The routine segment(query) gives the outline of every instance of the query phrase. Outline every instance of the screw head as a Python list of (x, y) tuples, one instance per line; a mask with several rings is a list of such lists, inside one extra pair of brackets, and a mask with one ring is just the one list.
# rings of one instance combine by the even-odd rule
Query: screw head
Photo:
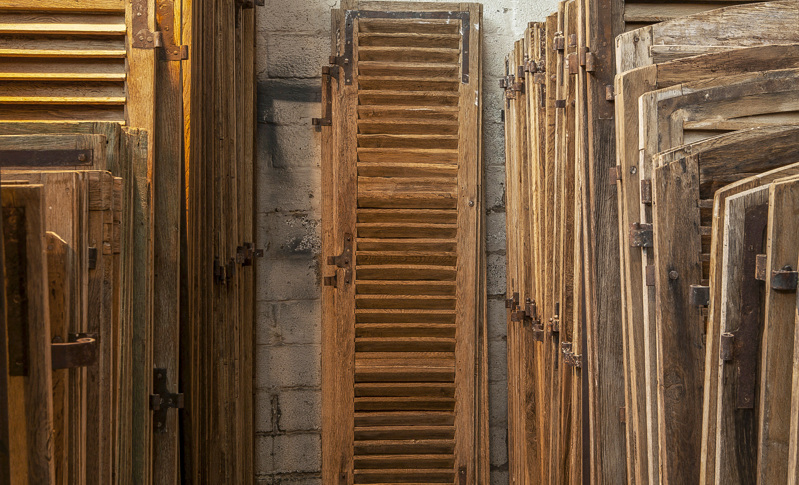
[(678, 279), (679, 275), (677, 271), (673, 270), (668, 273), (669, 279), (674, 280)]
[(468, 203), (469, 206), (472, 207), (476, 204), (475, 203), (473, 200), (470, 200)]

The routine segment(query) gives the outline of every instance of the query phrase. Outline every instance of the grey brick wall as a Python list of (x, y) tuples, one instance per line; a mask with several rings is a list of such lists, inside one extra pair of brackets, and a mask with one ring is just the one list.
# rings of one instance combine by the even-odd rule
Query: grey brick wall
[[(329, 9), (338, 6), (338, 0), (266, 0), (266, 5), (258, 8), (257, 65), (258, 99), (257, 217), (258, 245), (267, 249), (258, 269), (255, 375), (255, 471), (257, 484), (321, 485), (320, 291), (320, 138), (310, 125), (311, 118), (320, 116), (320, 70), (329, 56)], [(504, 300), (505, 285), (504, 140), (500, 113), (503, 97), (497, 81), (503, 75), (504, 57), (530, 21), (541, 20), (557, 7), (554, 0), (488, 0), (484, 3), (484, 144), (487, 226), (489, 359), (491, 454), (491, 484), (508, 484), (507, 431), (506, 336)]]

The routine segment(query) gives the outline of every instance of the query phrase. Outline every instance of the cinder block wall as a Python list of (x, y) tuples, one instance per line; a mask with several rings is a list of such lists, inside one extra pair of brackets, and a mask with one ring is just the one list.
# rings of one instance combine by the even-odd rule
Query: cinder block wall
[[(267, 249), (258, 267), (255, 378), (255, 468), (257, 484), (321, 485), (320, 274), (322, 258), (320, 251), (320, 135), (311, 127), (311, 118), (320, 116), (320, 71), (329, 56), (330, 8), (338, 7), (338, 0), (266, 0), (266, 6), (258, 7), (257, 66), (258, 97), (257, 220), (258, 245)], [(491, 485), (508, 484), (507, 431), (506, 337), (505, 290), (504, 135), (500, 114), (504, 96), (497, 84), (504, 71), (504, 57), (530, 21), (542, 20), (557, 7), (555, 0), (485, 0), (483, 25), (484, 59), (483, 127), (486, 190), (488, 286), (491, 459)]]

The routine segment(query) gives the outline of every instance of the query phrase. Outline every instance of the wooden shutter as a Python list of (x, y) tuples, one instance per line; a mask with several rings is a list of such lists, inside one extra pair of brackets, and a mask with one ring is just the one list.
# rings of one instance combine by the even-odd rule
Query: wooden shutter
[(0, 120), (100, 120), (121, 122), (125, 120), (126, 90), (126, 39), (125, 2), (121, 0), (93, 0), (89, 1), (61, 0), (47, 2), (12, 0), (0, 5), (0, 97)]
[(325, 312), (335, 313), (335, 321), (326, 318), (323, 339), (323, 482), (341, 484), (364, 483), (487, 483), (487, 445), (481, 423), (486, 414), (480, 364), (485, 363), (482, 305), (482, 221), (480, 139), (480, 55), (481, 8), (474, 4), (343, 3), (337, 28), (341, 41), (332, 82), (332, 136), (324, 158), (335, 181), (325, 201), (327, 256), (338, 256), (324, 262), (331, 286), (324, 293)]

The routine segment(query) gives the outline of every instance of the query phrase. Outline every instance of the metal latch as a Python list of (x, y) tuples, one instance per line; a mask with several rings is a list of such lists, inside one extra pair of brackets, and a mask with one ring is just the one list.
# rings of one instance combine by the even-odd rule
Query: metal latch
[(184, 407), (184, 397), (183, 393), (171, 393), (168, 388), (167, 377), (167, 369), (163, 368), (154, 368), (153, 386), (154, 394), (150, 394), (150, 408), (153, 412), (154, 426), (155, 431), (161, 433), (166, 433), (166, 426), (167, 412), (170, 408), (181, 409)]
[(653, 225), (648, 223), (640, 223), (636, 222), (631, 224), (631, 228), (629, 234), (629, 242), (632, 247), (653, 247)]
[(96, 334), (77, 333), (68, 335), (68, 342), (64, 343), (60, 336), (53, 337), (51, 345), (52, 370), (65, 369), (88, 366), (94, 364), (97, 360), (97, 351), (98, 347)]
[(689, 300), (692, 305), (699, 306), (708, 306), (710, 301), (710, 286), (690, 285), (689, 294)]
[(328, 257), (327, 264), (330, 265), (335, 265), (336, 267), (344, 269), (344, 283), (347, 284), (351, 283), (352, 279), (353, 237), (351, 233), (344, 233), (344, 247), (342, 253), (337, 256), (332, 256)]

